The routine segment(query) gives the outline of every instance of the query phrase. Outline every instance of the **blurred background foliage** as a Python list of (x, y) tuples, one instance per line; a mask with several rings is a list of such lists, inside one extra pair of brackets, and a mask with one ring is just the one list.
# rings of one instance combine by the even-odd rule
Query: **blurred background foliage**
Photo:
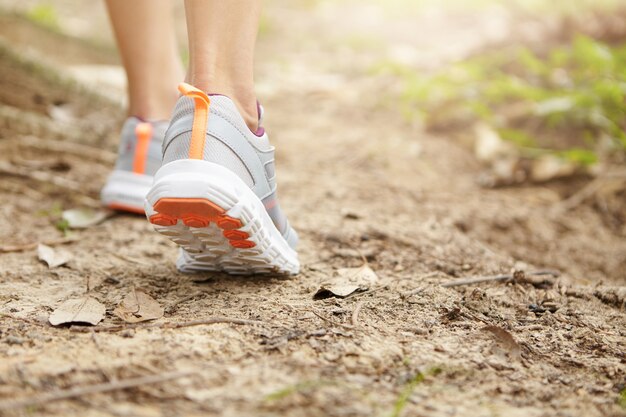
[[(448, 10), (481, 10), (497, 4), (513, 11), (521, 28), (525, 25), (542, 34), (535, 37), (513, 36), (502, 42), (489, 45), (431, 71), (417, 71), (411, 66), (395, 60), (381, 61), (370, 67), (370, 74), (394, 77), (401, 81), (401, 87), (395, 90), (404, 118), (431, 131), (459, 137), (474, 146), (479, 159), (499, 167), (498, 178), (489, 180), (489, 185), (508, 184), (533, 179), (541, 181), (579, 174), (596, 174), (611, 165), (624, 165), (626, 151), (626, 3), (617, 0), (552, 2), (541, 0), (514, 0), (506, 2), (490, 0), (443, 1)], [(517, 180), (513, 178), (520, 169), (520, 160), (531, 161)], [(394, 0), (393, 4), (407, 6), (410, 1)], [(425, 7), (431, 2), (418, 0), (412, 3)], [(539, 158), (542, 163), (533, 165)]]
[(27, 18), (35, 23), (47, 28), (54, 30), (61, 30), (61, 28), (57, 11), (53, 4), (47, 2), (43, 2), (34, 5), (28, 9), (24, 13)]
[(626, 150), (626, 106), (626, 44), (612, 46), (579, 34), (571, 43), (557, 46), (538, 53), (523, 46), (488, 52), (454, 64), (428, 77), (397, 64), (389, 63), (378, 66), (377, 71), (390, 72), (403, 79), (405, 86), (402, 96), (403, 112), (409, 118), (420, 118), (430, 129), (443, 129), (464, 124), (473, 119), (484, 121), (495, 128), (501, 137), (517, 145), (529, 156), (551, 151), (584, 164), (591, 164), (598, 161), (594, 149), (603, 144), (614, 150)]
[[(382, 91), (383, 102), (391, 104), (407, 121), (428, 131), (440, 133), (475, 147), (478, 158), (489, 164), (500, 163), (500, 182), (507, 184), (533, 179), (549, 180), (555, 177), (596, 173), (610, 165), (623, 164), (626, 158), (626, 5), (623, 0), (576, 0), (559, 2), (544, 0), (368, 0), (295, 0), (284, 4), (277, 0), (269, 0), (266, 8), (276, 11), (285, 6), (306, 13), (315, 10), (322, 18), (337, 21), (335, 32), (316, 39), (303, 40), (303, 49), (336, 48), (347, 62), (337, 61), (320, 68), (332, 71), (334, 65), (361, 78), (382, 79), (393, 87)], [(71, 10), (78, 4), (70, 0), (1, 0), (3, 9), (50, 31), (83, 38), (100, 36), (107, 25), (102, 6), (92, 22), (72, 16)], [(446, 39), (447, 32), (469, 33), (482, 22), (489, 23), (501, 19), (497, 38), (477, 41), (478, 47), (460, 46), (461, 53), (454, 52), (455, 42), (462, 43), (462, 35)], [(550, 161), (548, 170), (534, 176), (531, 168), (517, 180), (511, 179), (520, 168), (519, 161), (546, 160)], [(277, 16), (267, 12), (261, 19), (260, 39), (286, 23)], [(189, 61), (185, 48), (181, 48), (183, 62)], [(289, 71), (289, 60), (285, 57), (282, 70)], [(424, 65), (432, 56), (444, 59)], [(348, 69), (350, 61), (356, 68)]]

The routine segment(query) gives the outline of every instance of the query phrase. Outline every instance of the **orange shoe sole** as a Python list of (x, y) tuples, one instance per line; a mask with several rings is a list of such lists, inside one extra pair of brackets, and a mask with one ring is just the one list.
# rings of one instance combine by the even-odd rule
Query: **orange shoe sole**
[(173, 226), (177, 224), (179, 220), (186, 226), (194, 228), (203, 228), (207, 227), (212, 223), (216, 224), (222, 231), (222, 235), (227, 239), (232, 247), (242, 249), (255, 247), (256, 243), (248, 239), (249, 233), (237, 229), (243, 227), (243, 223), (238, 219), (227, 215), (225, 210), (216, 204), (204, 198), (161, 198), (153, 205), (153, 209), (158, 213), (149, 217), (149, 220), (152, 224), (160, 226)]

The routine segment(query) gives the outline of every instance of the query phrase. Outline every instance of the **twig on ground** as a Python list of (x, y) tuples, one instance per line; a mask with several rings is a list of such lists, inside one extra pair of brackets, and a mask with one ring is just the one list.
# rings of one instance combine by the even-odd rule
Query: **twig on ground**
[(310, 310), (313, 314), (325, 321), (337, 326), (352, 330), (354, 329), (354, 326), (337, 322), (336, 322), (321, 315), (315, 311), (314, 310)]
[(401, 293), (400, 296), (403, 299), (405, 299), (417, 294), (421, 293), (425, 288), (426, 287), (419, 287), (412, 290)]
[(0, 401), (0, 410), (6, 410), (29, 407), (46, 404), (51, 402), (80, 397), (87, 395), (122, 390), (139, 386), (159, 383), (192, 375), (197, 371), (177, 371), (122, 380), (114, 381), (107, 383), (84, 386), (80, 386), (54, 392), (42, 394), (15, 400), (8, 400)]
[(407, 246), (415, 248), (421, 248), (423, 245), (420, 244), (420, 242), (411, 237), (396, 232), (390, 233), (389, 231), (375, 227), (372, 227), (368, 233), (379, 235), (376, 237), (382, 240), (388, 240)]
[(506, 274), (490, 276), (480, 276), (446, 282), (440, 285), (443, 287), (452, 287), (475, 284), (485, 282), (497, 282), (502, 281), (517, 280), (530, 283), (534, 285), (539, 285), (540, 283), (532, 279), (534, 277), (545, 276), (558, 277), (560, 273), (554, 270), (538, 270), (536, 271), (527, 272), (521, 271), (516, 271), (511, 274)]
[(228, 323), (242, 325), (254, 325), (265, 324), (261, 321), (251, 320), (217, 316), (204, 319), (174, 323), (170, 322), (162, 323), (143, 324), (141, 323), (120, 325), (116, 326), (90, 327), (81, 327), (73, 326), (69, 329), (74, 332), (117, 332), (132, 329), (148, 329), (152, 328), (173, 329), (196, 326), (223, 323)]
[(91, 339), (98, 350), (102, 352), (102, 348), (98, 340), (95, 332), (92, 332), (91, 335)]
[(168, 313), (172, 312), (177, 306), (198, 296), (204, 294), (204, 292), (200, 291), (198, 291), (194, 293), (186, 296), (175, 301), (171, 303), (167, 306), (165, 308), (165, 312)]
[(83, 192), (83, 188), (77, 183), (60, 176), (54, 175), (44, 171), (31, 170), (2, 161), (0, 164), (0, 173), (7, 175), (27, 178), (41, 182), (52, 184), (58, 187), (74, 192)]
[(36, 148), (42, 150), (77, 156), (83, 159), (94, 159), (106, 163), (107, 165), (115, 162), (117, 157), (115, 153), (96, 147), (70, 141), (65, 141), (41, 138), (33, 136), (21, 136), (15, 141), (21, 146), (27, 146)]
[(352, 324), (352, 326), (357, 327), (358, 325), (358, 317), (364, 303), (364, 301), (358, 301), (355, 307), (351, 318)]
[(122, 255), (124, 254), (114, 253), (113, 256), (117, 257), (117, 258), (125, 261), (128, 262), (144, 266), (149, 266), (153, 265), (153, 264), (140, 260), (131, 258), (130, 256)]
[(599, 178), (592, 181), (585, 186), (577, 192), (566, 199), (558, 203), (554, 207), (555, 212), (562, 212), (571, 210), (583, 203), (586, 200), (592, 196), (602, 187), (604, 179)]
[(356, 291), (349, 295), (343, 298), (344, 299), (350, 299), (362, 296), (367, 294), (371, 294), (379, 291), (384, 289), (388, 289), (390, 287), (387, 285), (384, 285), (364, 291), (360, 292)]
[(460, 313), (462, 314), (462, 315), (484, 323), (488, 325), (491, 325), (491, 323), (483, 318), (482, 318), (471, 312), (467, 310)]
[[(400, 293), (400, 298), (405, 299), (417, 294), (423, 291), (426, 287), (427, 286), (420, 286), (420, 287)], [(421, 280), (433, 277), (439, 274), (441, 272), (439, 271), (431, 271), (431, 272), (418, 276), (420, 277), (414, 278), (410, 278), (411, 280), (416, 281), (421, 281)]]
[(89, 195), (90, 191), (82, 184), (72, 180), (44, 171), (37, 171), (28, 169), (2, 161), (0, 161), (0, 174), (21, 178), (29, 179), (38, 182), (46, 184), (50, 184), (70, 192), (78, 194), (76, 197), (80, 200), (81, 204), (91, 207), (101, 207), (100, 201), (94, 198)]
[(598, 192), (603, 185), (605, 185), (607, 180), (616, 179), (622, 180), (626, 179), (626, 171), (617, 171), (615, 172), (608, 172), (590, 182), (581, 189), (566, 199), (558, 203), (554, 207), (554, 209), (557, 213), (573, 209)]
[(367, 258), (365, 257), (358, 247), (354, 247), (355, 250), (359, 255), (363, 263), (363, 266), (367, 266), (368, 264)]
[(67, 237), (40, 242), (32, 242), (27, 244), (7, 246), (0, 246), (0, 253), (17, 252), (35, 249), (40, 243), (48, 246), (52, 246), (71, 243), (76, 241), (80, 239), (76, 236)]

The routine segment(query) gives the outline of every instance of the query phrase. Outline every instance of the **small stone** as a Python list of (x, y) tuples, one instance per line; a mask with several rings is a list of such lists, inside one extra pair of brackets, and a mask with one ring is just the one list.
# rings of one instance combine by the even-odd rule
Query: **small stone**
[(6, 339), (6, 343), (10, 345), (21, 345), (26, 341), (22, 338), (17, 336), (12, 335), (8, 335)]
[(121, 330), (120, 334), (122, 337), (129, 338), (133, 338), (135, 334), (134, 330), (130, 329), (127, 329), (122, 331)]
[(113, 276), (107, 276), (104, 281), (107, 284), (116, 285), (120, 283), (120, 280), (117, 278)]

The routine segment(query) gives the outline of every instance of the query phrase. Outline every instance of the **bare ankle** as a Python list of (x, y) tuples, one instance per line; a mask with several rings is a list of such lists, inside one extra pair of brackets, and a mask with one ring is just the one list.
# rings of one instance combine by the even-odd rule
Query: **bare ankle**
[(237, 106), (246, 124), (252, 132), (257, 132), (259, 125), (259, 114), (258, 114), (256, 98), (253, 95), (253, 98), (249, 98), (244, 102), (239, 101), (237, 98), (233, 98), (233, 100)]
[(252, 132), (256, 132), (258, 128), (258, 114), (256, 97), (252, 86), (241, 87), (235, 86), (231, 82), (207, 77), (192, 75), (188, 77), (190, 84), (210, 94), (220, 94), (229, 97), (236, 105), (246, 124)]
[(169, 82), (171, 83), (162, 82), (156, 86), (150, 87), (145, 85), (137, 86), (129, 84), (129, 99), (128, 112), (129, 116), (135, 116), (145, 120), (166, 120), (170, 118), (172, 110), (178, 98), (178, 93), (176, 89), (177, 82)]

